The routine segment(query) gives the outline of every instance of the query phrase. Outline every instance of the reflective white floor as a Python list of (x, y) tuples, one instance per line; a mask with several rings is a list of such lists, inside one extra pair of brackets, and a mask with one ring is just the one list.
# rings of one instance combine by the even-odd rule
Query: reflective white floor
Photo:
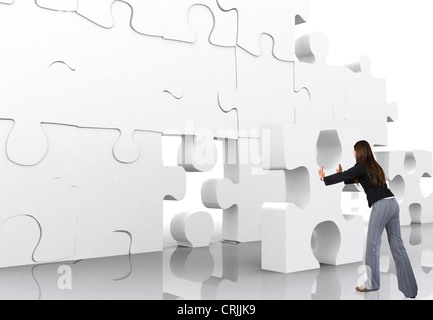
[[(322, 266), (320, 270), (316, 270), (287, 275), (260, 270), (260, 243), (244, 244), (234, 244), (218, 243), (203, 249), (173, 248), (158, 253), (90, 260), (6, 269), (0, 270), (0, 299), (166, 299), (186, 299), (190, 300), (205, 299), (232, 299), (247, 300), (270, 299), (306, 299), (361, 300), (365, 299), (400, 300), (404, 298), (398, 289), (394, 265), (385, 239), (382, 251), (381, 275), (382, 287), (379, 293), (359, 294), (353, 290), (362, 276), (359, 272), (363, 262), (340, 266)], [(403, 238), (419, 284), (419, 299), (433, 299), (433, 225), (414, 225), (402, 228)]]

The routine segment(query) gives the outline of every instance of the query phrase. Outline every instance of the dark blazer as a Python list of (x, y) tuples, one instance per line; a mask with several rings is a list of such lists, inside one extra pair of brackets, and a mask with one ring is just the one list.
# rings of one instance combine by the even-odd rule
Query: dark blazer
[(343, 182), (346, 184), (355, 184), (355, 178), (358, 178), (359, 182), (362, 186), (367, 196), (368, 203), (370, 208), (378, 201), (386, 198), (393, 197), (394, 195), (389, 188), (385, 186), (385, 187), (374, 185), (367, 173), (365, 167), (363, 163), (357, 163), (354, 167), (346, 171), (329, 176), (325, 177), (324, 181), (326, 186), (332, 185)]

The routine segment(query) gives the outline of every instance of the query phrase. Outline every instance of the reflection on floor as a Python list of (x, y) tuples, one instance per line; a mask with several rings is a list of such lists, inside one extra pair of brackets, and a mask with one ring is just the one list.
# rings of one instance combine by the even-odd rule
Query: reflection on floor
[[(159, 253), (90, 260), (7, 269), (0, 270), (0, 299), (186, 299), (191, 300), (232, 299), (247, 300), (270, 299), (334, 299), (354, 300), (371, 299), (391, 300), (404, 298), (398, 288), (395, 269), (385, 236), (384, 235), (381, 266), (381, 292), (366, 294), (357, 294), (353, 288), (362, 280), (362, 262), (340, 266), (322, 266), (320, 270), (316, 270), (287, 275), (264, 271), (260, 267), (260, 243), (238, 244), (217, 243), (208, 248), (195, 249), (181, 248), (172, 248)], [(402, 228), (402, 233), (419, 285), (419, 299), (433, 299), (433, 225), (414, 225)]]

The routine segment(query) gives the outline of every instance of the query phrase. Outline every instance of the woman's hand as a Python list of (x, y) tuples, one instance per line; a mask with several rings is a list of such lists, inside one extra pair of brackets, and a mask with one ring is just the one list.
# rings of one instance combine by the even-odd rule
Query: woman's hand
[(337, 170), (335, 171), (338, 173), (342, 173), (343, 171), (343, 169), (340, 163), (339, 166)]
[(322, 166), (319, 170), (318, 172), (319, 178), (321, 181), (324, 181), (325, 175), (324, 167)]

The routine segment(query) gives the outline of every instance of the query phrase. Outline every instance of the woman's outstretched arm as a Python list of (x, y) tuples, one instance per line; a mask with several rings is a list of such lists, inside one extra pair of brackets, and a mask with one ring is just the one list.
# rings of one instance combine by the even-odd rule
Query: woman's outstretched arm
[(360, 177), (365, 174), (365, 168), (362, 164), (358, 164), (346, 171), (334, 174), (335, 175), (328, 176), (323, 178), (323, 180), (326, 186), (337, 184), (343, 182), (347, 184), (351, 184), (355, 182), (354, 179)]

